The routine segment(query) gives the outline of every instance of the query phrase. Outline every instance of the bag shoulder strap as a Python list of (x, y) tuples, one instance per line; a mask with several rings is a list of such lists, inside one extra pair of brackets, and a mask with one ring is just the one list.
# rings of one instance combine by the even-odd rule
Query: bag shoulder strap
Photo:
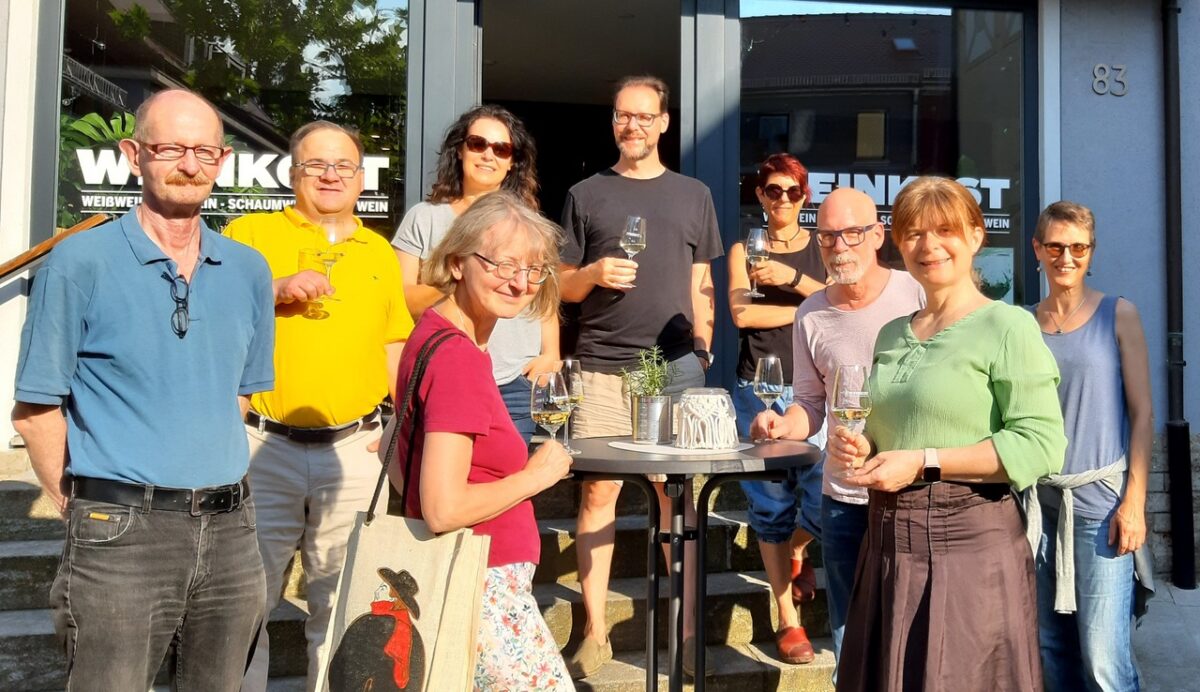
[[(434, 332), (425, 342), (418, 353), (400, 406), (395, 409), (394, 415), (399, 417), (387, 445), (387, 449), (376, 486), (367, 513), (365, 523), (369, 525), (375, 519), (375, 511), (384, 486), (387, 481), (388, 468), (396, 454), (396, 449), (403, 423), (411, 410), (415, 419), (416, 404), (415, 395), (432, 355), (443, 343), (461, 332), (451, 328), (443, 328)], [(404, 472), (404, 484), (402, 494), (402, 516), (406, 511), (413, 454), (412, 435), (409, 443)]]

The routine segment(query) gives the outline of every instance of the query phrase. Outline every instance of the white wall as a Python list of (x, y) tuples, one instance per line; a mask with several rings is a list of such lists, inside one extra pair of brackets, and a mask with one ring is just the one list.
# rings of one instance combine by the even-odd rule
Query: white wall
[(1191, 422), (1192, 434), (1200, 433), (1200, 260), (1195, 253), (1200, 252), (1200, 153), (1200, 43), (1194, 38), (1200, 34), (1200, 2), (1191, 0), (1183, 3), (1185, 8), (1180, 17), (1182, 149), (1182, 182), (1183, 218), (1184, 356), (1189, 365), (1185, 369), (1185, 413)]
[[(29, 174), (32, 160), (33, 109), (35, 76), (29, 37), (37, 35), (38, 3), (27, 0), (0, 0), (0, 70), (0, 168), (0, 261), (5, 261), (29, 248), (30, 206)], [(25, 306), (24, 293), (25, 278), (20, 276), (0, 284), (0, 451), (7, 449), (13, 433), (8, 413), (12, 403), (15, 370)]]

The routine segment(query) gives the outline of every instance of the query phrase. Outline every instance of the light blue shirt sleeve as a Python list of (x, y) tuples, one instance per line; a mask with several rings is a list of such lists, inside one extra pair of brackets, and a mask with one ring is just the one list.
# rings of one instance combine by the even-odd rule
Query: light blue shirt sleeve
[(52, 253), (51, 259), (36, 274), (27, 310), (27, 316), (22, 332), (19, 358), (16, 370), (15, 400), (31, 404), (62, 405), (71, 392), (71, 384), (77, 365), (78, 353), (84, 330), (86, 309), (91, 296), (82, 289), (59, 267)]
[(273, 360), (275, 328), (274, 296), (270, 272), (265, 262), (260, 260), (254, 284), (255, 292), (259, 297), (255, 316), (254, 333), (248, 349), (246, 361), (238, 391), (239, 395), (244, 396), (273, 389), (274, 379)]

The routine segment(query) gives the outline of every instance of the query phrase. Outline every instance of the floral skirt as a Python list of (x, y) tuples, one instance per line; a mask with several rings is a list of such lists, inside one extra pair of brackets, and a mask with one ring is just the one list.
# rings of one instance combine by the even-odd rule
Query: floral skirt
[(478, 654), (474, 683), (474, 690), (490, 692), (550, 690), (574, 690), (557, 644), (541, 615), (532, 593), (532, 580), (536, 565), (526, 562), (504, 565), (487, 569), (479, 631), (477, 637)]

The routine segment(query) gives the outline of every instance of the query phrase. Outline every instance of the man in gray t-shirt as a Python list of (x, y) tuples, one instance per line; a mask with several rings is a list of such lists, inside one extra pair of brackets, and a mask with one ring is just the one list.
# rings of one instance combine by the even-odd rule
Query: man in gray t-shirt
[[(827, 420), (830, 434), (838, 424), (826, 403), (833, 398), (834, 374), (840, 365), (871, 365), (877, 334), (884, 324), (924, 306), (923, 288), (907, 273), (880, 266), (876, 255), (884, 240), (883, 226), (879, 223), (873, 200), (863, 192), (842, 187), (825, 198), (818, 211), (816, 239), (833, 285), (806, 298), (796, 313), (793, 343), (793, 384), (795, 403), (781, 416), (768, 409), (754, 419), (750, 436), (805, 440)], [(843, 632), (860, 545), (867, 526), (867, 491), (839, 484), (828, 464), (824, 472), (821, 515), (822, 551), (836, 655), (840, 654)]]
[[(687, 387), (702, 386), (711, 358), (714, 306), (710, 261), (723, 253), (710, 191), (703, 183), (668, 170), (659, 159), (657, 144), (668, 125), (666, 85), (652, 76), (622, 79), (615, 95), (612, 128), (621, 159), (613, 167), (575, 185), (568, 194), (563, 215), (566, 242), (562, 252), (561, 284), (563, 301), (580, 303), (579, 335), (576, 356), (583, 366), (584, 401), (575, 411), (572, 426), (579, 437), (631, 435), (630, 403), (621, 386), (620, 369), (634, 366), (639, 352), (657, 345), (678, 372), (664, 394), (677, 394)], [(587, 619), (582, 644), (567, 661), (573, 677), (589, 676), (612, 657), (605, 618), (607, 589), (613, 551), (615, 509), (620, 485), (610, 481), (583, 482), (577, 536), (582, 592)], [(645, 249), (629, 260), (619, 246), (628, 215), (646, 219)], [(684, 638), (685, 670), (690, 670), (694, 643), (690, 588), (685, 594)], [(690, 541), (685, 551), (685, 584), (694, 584), (694, 547)], [(670, 516), (669, 503), (660, 484), (657, 491), (664, 516)], [(686, 498), (687, 522), (695, 521), (689, 484)]]

